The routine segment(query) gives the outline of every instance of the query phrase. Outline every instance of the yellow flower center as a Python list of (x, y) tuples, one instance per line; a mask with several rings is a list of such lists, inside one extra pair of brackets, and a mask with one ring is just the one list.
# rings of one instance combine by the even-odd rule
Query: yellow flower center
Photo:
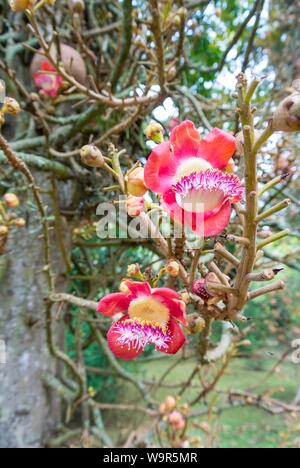
[(163, 329), (166, 329), (169, 319), (169, 312), (168, 308), (156, 300), (150, 297), (142, 297), (144, 298), (139, 298), (131, 302), (130, 307), (129, 305), (128, 313), (131, 319), (136, 320), (143, 323), (154, 324), (158, 326)]

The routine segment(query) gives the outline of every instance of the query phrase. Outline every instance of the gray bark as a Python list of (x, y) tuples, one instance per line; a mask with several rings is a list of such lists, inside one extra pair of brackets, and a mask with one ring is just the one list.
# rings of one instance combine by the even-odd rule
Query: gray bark
[[(56, 396), (50, 393), (43, 385), (41, 377), (44, 373), (55, 372), (57, 363), (50, 357), (46, 346), (43, 299), (47, 296), (47, 290), (45, 277), (42, 271), (43, 265), (42, 243), (39, 238), (40, 232), (36, 219), (24, 230), (19, 230), (7, 245), (6, 254), (0, 258), (0, 262), (6, 266), (0, 275), (0, 340), (5, 340), (7, 364), (0, 364), (0, 448), (35, 448), (44, 446), (44, 441), (54, 430), (60, 419), (60, 403)], [(58, 248), (53, 238), (53, 249), (55, 256), (53, 262), (57, 275), (65, 270)], [(57, 330), (57, 341), (63, 331)], [(64, 278), (62, 284), (57, 286), (59, 290), (64, 287)]]

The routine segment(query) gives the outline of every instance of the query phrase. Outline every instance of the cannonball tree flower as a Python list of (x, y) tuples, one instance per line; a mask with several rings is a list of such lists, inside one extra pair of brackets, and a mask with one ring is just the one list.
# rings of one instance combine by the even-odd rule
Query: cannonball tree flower
[(155, 147), (148, 160), (145, 169), (145, 181), (149, 189), (162, 195), (162, 206), (176, 222), (188, 226), (199, 235), (207, 237), (219, 235), (227, 226), (230, 220), (232, 205), (242, 199), (244, 191), (242, 184), (238, 177), (230, 173), (226, 172), (226, 168), (236, 149), (236, 140), (232, 135), (215, 128), (202, 140), (192, 121), (185, 121), (173, 129), (170, 134), (170, 141), (162, 143)]
[(36, 86), (40, 89), (43, 94), (52, 98), (56, 98), (61, 87), (63, 83), (63, 78), (57, 74), (56, 69), (49, 62), (45, 61), (41, 65), (40, 70), (34, 74), (34, 81)]
[(120, 313), (124, 313), (123, 317), (116, 321), (109, 330), (107, 336), (108, 344), (113, 354), (117, 357), (124, 360), (130, 360), (136, 357), (142, 353), (147, 345), (154, 345), (155, 349), (163, 353), (170, 354), (176, 354), (185, 342), (185, 337), (178, 321), (187, 326), (185, 303), (181, 301), (178, 293), (168, 288), (154, 288), (153, 290), (147, 282), (134, 282), (127, 279), (128, 292), (113, 293), (101, 299), (98, 306), (98, 312), (108, 317)]

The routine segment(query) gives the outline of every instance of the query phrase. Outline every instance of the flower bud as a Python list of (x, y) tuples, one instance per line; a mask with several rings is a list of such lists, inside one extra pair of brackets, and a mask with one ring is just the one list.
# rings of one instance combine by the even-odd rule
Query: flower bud
[(146, 127), (145, 134), (148, 140), (151, 140), (158, 144), (162, 143), (164, 140), (163, 136), (164, 132), (164, 130), (162, 126), (158, 123), (154, 122), (150, 124)]
[(3, 198), (4, 200), (5, 205), (10, 208), (14, 208), (13, 209), (18, 207), (20, 203), (19, 198), (13, 193), (6, 193)]
[(130, 217), (138, 217), (144, 210), (145, 205), (145, 201), (143, 197), (139, 197), (129, 196), (126, 201), (126, 206), (127, 212)]
[(195, 334), (200, 333), (204, 330), (206, 326), (206, 322), (205, 321), (202, 317), (195, 317), (197, 318), (192, 318), (189, 322), (189, 326), (188, 328), (190, 332), (190, 333)]
[(15, 12), (22, 12), (29, 8), (31, 8), (33, 5), (33, 1), (31, 0), (9, 0), (9, 2), (11, 9)]
[(167, 396), (164, 402), (165, 408), (167, 412), (169, 412), (173, 411), (176, 407), (176, 399), (172, 396)]
[(132, 264), (128, 266), (127, 271), (127, 276), (131, 278), (133, 278), (140, 275), (141, 274), (140, 265), (138, 264)]
[(178, 14), (176, 14), (173, 19), (173, 24), (176, 26), (180, 26), (181, 24), (181, 20), (182, 22), (181, 16)]
[(19, 104), (15, 99), (10, 97), (6, 97), (4, 100), (4, 102), (3, 106), (1, 110), (2, 112), (10, 115), (15, 116), (19, 113), (20, 113), (21, 109)]
[(145, 184), (144, 175), (144, 170), (142, 167), (138, 167), (133, 170), (127, 175), (127, 186), (128, 192), (132, 195), (136, 197), (142, 197), (147, 191), (148, 190)]
[(169, 82), (174, 80), (175, 79), (177, 74), (177, 70), (175, 66), (173, 66), (169, 68), (166, 75), (167, 81), (169, 81)]
[(183, 415), (187, 416), (188, 415), (190, 411), (190, 407), (189, 404), (186, 403), (182, 405), (181, 410), (183, 414)]
[(81, 14), (84, 12), (85, 8), (85, 4), (83, 0), (70, 0), (69, 3), (70, 7), (72, 12), (77, 14)]
[(274, 131), (293, 132), (300, 131), (300, 92), (295, 92), (288, 97), (282, 101), (277, 110), (274, 114), (271, 120), (271, 126)]
[(172, 277), (174, 278), (178, 277), (180, 271), (180, 267), (178, 262), (175, 260), (171, 260), (167, 263), (166, 268), (166, 273)]
[(99, 168), (103, 167), (105, 163), (103, 156), (101, 152), (96, 146), (92, 145), (86, 145), (81, 149), (80, 153), (81, 159), (84, 164), (90, 167)]
[(203, 300), (207, 302), (210, 298), (220, 295), (219, 293), (208, 289), (207, 284), (207, 283), (211, 282), (212, 283), (217, 283), (221, 284), (218, 278), (214, 273), (210, 272), (203, 278), (194, 282), (192, 291)]
[(185, 428), (186, 423), (184, 418), (181, 413), (177, 411), (173, 411), (169, 416), (168, 420), (170, 425), (175, 429), (177, 430), (181, 430)]
[(166, 412), (166, 407), (165, 403), (162, 403), (159, 408), (159, 411), (161, 415), (164, 415), (167, 411)]
[(21, 218), (18, 218), (14, 220), (14, 225), (18, 228), (24, 228), (26, 226), (26, 222), (25, 219)]
[(177, 411), (173, 411), (169, 416), (169, 420), (170, 424), (176, 424), (181, 421), (182, 417), (181, 413)]
[(1, 237), (5, 237), (7, 236), (9, 231), (7, 226), (3, 225), (0, 225), (0, 235)]

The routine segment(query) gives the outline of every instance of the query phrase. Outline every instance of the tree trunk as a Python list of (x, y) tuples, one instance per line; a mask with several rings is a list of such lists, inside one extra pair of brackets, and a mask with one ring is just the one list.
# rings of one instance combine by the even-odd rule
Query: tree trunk
[[(55, 373), (57, 364), (49, 355), (45, 338), (44, 299), (48, 294), (43, 268), (43, 251), (38, 216), (34, 213), (35, 221), (30, 222), (26, 229), (18, 231), (9, 242), (6, 249), (6, 254), (0, 258), (2, 265), (2, 280), (0, 272), (0, 339), (5, 343), (6, 351), (6, 364), (0, 364), (0, 448), (32, 448), (43, 447), (45, 439), (54, 429), (59, 422), (60, 416), (60, 403), (56, 395), (52, 395), (44, 386), (41, 379), (42, 375), (50, 372)], [(59, 290), (65, 287), (65, 281), (61, 274), (64, 270), (63, 262), (54, 238), (52, 248), (55, 253), (53, 264), (57, 277), (61, 283), (57, 285)], [(56, 339), (62, 341), (59, 337), (63, 332), (62, 327), (60, 331), (56, 330)]]

